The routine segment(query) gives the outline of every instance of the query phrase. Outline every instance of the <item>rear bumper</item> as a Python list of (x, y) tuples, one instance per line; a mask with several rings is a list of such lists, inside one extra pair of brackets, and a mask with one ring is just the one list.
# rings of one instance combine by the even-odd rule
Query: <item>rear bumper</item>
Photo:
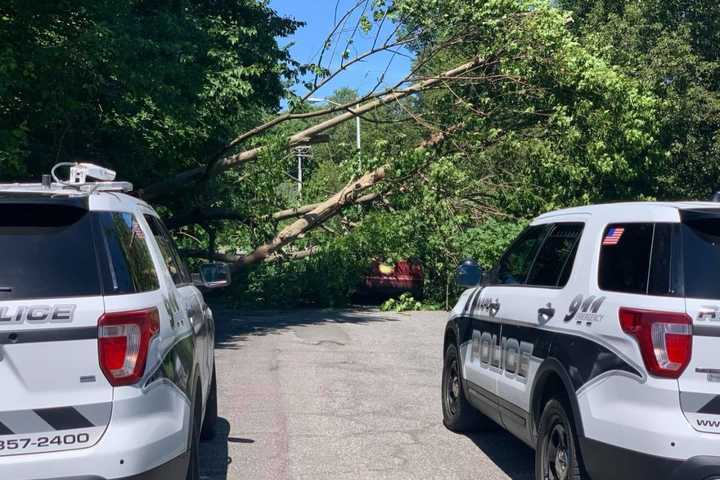
[[(136, 480), (184, 479), (187, 462), (185, 458), (189, 439), (191, 410), (189, 403), (182, 393), (173, 386), (165, 383), (160, 383), (144, 391), (132, 387), (116, 388), (111, 422), (99, 443), (91, 448), (63, 451), (0, 457), (0, 479), (27, 480)], [(173, 475), (177, 471), (182, 471), (182, 475)]]
[[(189, 459), (188, 455), (181, 455), (173, 460), (147, 472), (132, 476), (113, 480), (157, 480), (184, 479), (187, 473), (187, 468), (189, 463)], [(42, 480), (109, 480), (102, 477), (96, 476), (78, 476), (73, 477), (55, 477)]]
[(186, 454), (184, 454), (167, 463), (147, 472), (120, 480), (153, 480), (182, 479), (186, 478), (190, 457)]
[(656, 480), (705, 480), (720, 479), (720, 457), (712, 456), (702, 456), (694, 457), (684, 461), (654, 456), (610, 445), (587, 438), (580, 439), (581, 451), (585, 465), (591, 478), (596, 479), (633, 480), (644, 478)]

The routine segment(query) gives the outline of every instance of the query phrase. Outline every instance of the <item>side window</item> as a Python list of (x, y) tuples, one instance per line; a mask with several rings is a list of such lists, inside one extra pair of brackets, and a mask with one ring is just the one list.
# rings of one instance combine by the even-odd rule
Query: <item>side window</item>
[(501, 285), (517, 285), (524, 284), (538, 249), (544, 237), (547, 230), (547, 225), (530, 227), (523, 232), (505, 254), (502, 259), (496, 271), (495, 278), (495, 283)]
[(564, 287), (569, 279), (584, 226), (578, 223), (555, 224), (538, 253), (534, 264), (528, 277), (527, 284), (531, 286), (550, 287)]
[(96, 217), (99, 228), (100, 244), (105, 260), (100, 262), (103, 275), (104, 291), (106, 295), (112, 295), (138, 293), (157, 290), (159, 286), (159, 282), (145, 238), (144, 234), (134, 215), (122, 212), (98, 212)]
[(638, 294), (646, 294), (648, 290), (648, 284), (654, 229), (654, 225), (649, 223), (623, 224), (610, 225), (603, 234), (599, 268), (599, 285), (602, 290)]
[(675, 263), (681, 254), (674, 252), (680, 248), (680, 242), (675, 240), (679, 237), (679, 232), (675, 233), (677, 225), (667, 224), (656, 224), (655, 228), (650, 269), (648, 292), (651, 295), (662, 296), (672, 296), (680, 293), (682, 288), (679, 282), (679, 268)]
[(157, 217), (150, 215), (144, 215), (158, 244), (167, 267), (175, 284), (180, 285), (191, 283), (191, 277), (185, 265), (180, 256), (174, 241), (164, 225)]

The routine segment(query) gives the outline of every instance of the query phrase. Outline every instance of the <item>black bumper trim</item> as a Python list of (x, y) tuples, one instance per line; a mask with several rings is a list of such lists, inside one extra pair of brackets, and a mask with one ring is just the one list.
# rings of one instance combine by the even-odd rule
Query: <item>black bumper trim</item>
[(166, 480), (185, 479), (189, 462), (189, 457), (186, 453), (167, 463), (144, 473), (132, 476), (113, 479), (107, 479), (103, 477), (90, 475), (91, 476), (60, 477), (43, 480)]
[(635, 480), (639, 479), (668, 480), (701, 480), (720, 479), (720, 457), (712, 456), (702, 456), (694, 457), (684, 461), (655, 456), (606, 444), (598, 441), (586, 438), (580, 438), (581, 451), (585, 465), (591, 479)]

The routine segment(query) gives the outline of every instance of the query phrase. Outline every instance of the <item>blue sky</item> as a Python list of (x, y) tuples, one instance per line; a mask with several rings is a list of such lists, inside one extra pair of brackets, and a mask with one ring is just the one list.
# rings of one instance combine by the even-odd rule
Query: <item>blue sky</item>
[[(323, 42), (335, 25), (335, 11), (338, 0), (270, 0), (270, 6), (283, 16), (294, 18), (305, 22), (307, 26), (300, 28), (292, 38), (280, 39), (280, 45), (285, 46), (294, 43), (291, 49), (292, 56), (302, 63), (317, 63)], [(373, 88), (384, 71), (392, 55), (387, 52), (370, 57), (362, 63), (357, 64), (321, 89), (316, 96), (321, 97), (329, 96), (339, 87), (349, 87), (357, 90), (362, 94)], [(384, 79), (385, 86), (392, 86), (407, 75), (411, 66), (411, 60), (403, 56), (395, 55), (390, 68)], [(371, 32), (367, 35), (359, 34), (350, 52), (352, 57), (371, 48), (375, 37), (375, 32)], [(339, 0), (338, 15), (342, 16), (351, 6), (355, 4), (357, 0)], [(341, 50), (334, 57), (334, 66), (339, 65)], [(388, 25), (384, 30), (386, 34), (392, 32), (392, 26)], [(355, 23), (351, 22), (350, 26), (354, 27)]]

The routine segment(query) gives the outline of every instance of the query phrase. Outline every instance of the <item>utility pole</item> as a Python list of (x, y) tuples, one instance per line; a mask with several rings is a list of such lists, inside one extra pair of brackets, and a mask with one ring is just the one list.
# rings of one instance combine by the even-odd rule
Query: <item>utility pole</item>
[(359, 167), (362, 172), (362, 156), (361, 133), (361, 117), (357, 115), (356, 120), (356, 140), (358, 155)]
[(295, 152), (297, 159), (297, 175), (296, 179), (297, 183), (298, 196), (302, 199), (303, 175), (303, 162), (306, 160), (312, 159), (313, 154), (312, 150), (312, 146), (308, 145), (303, 146), (299, 146), (295, 148)]

